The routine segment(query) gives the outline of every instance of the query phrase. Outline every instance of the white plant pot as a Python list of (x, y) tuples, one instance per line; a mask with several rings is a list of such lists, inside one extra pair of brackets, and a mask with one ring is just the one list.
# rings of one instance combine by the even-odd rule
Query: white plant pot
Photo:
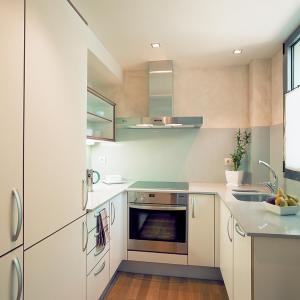
[(228, 187), (229, 186), (240, 186), (242, 183), (244, 172), (242, 171), (230, 171), (226, 170), (225, 173), (226, 178)]

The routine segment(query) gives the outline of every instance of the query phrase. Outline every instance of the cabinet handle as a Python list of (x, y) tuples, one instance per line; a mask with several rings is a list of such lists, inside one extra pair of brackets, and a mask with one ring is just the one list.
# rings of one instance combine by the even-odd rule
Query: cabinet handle
[(14, 258), (12, 262), (17, 274), (18, 284), (18, 290), (16, 300), (20, 300), (21, 298), (23, 287), (23, 278), (22, 271), (19, 259), (18, 258)]
[(11, 226), (12, 230), (12, 235), (11, 237), (12, 241), (16, 241), (18, 238), (22, 227), (23, 219), (23, 212), (22, 201), (19, 193), (17, 189), (15, 187), (12, 191), (13, 195), (13, 197), (15, 200), (17, 207), (18, 217), (18, 221), (16, 231), (17, 232), (13, 232), (13, 225)]
[(103, 245), (100, 249), (100, 251), (95, 252), (94, 255), (95, 257), (102, 253), (104, 251), (105, 247), (105, 245), (103, 248)]
[(195, 218), (195, 200), (193, 195), (192, 198), (192, 218)]
[(232, 238), (230, 236), (229, 229), (229, 225), (230, 221), (232, 218), (231, 214), (229, 218), (228, 217), (227, 226), (227, 231), (228, 237), (230, 241), (231, 242), (232, 242)]
[[(84, 221), (82, 224), (82, 249), (83, 253), (87, 248), (88, 242), (88, 230), (87, 223)], [(84, 237), (86, 234), (86, 239), (84, 243)]]
[(94, 272), (94, 276), (95, 276), (102, 272), (105, 267), (105, 261), (104, 261), (100, 268), (98, 268), (100, 269)]
[(111, 202), (111, 215), (113, 210), (113, 217), (111, 223), (111, 225), (113, 225), (115, 221), (115, 207), (113, 202)]
[(82, 179), (82, 209), (85, 210), (86, 210), (86, 208), (88, 201), (88, 195), (86, 185), (86, 180), (84, 179)]
[(245, 233), (241, 228), (237, 222), (235, 225), (235, 230), (240, 236), (245, 237), (246, 237), (246, 234)]

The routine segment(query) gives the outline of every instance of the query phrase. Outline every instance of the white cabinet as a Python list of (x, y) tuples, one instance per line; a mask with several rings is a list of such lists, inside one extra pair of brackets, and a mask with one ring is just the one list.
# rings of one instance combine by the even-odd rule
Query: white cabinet
[(87, 277), (87, 300), (98, 300), (105, 289), (109, 282), (109, 252), (106, 253), (106, 254)]
[[(86, 26), (67, 1), (55, 0), (27, 0), (26, 5), (25, 86), (25, 175), (25, 242), (25, 249), (71, 222), (85, 213), (84, 206), (86, 199), (83, 181), (85, 177), (85, 154), (87, 79), (87, 48), (85, 38)], [(10, 126), (6, 130), (11, 130)]]
[(214, 223), (214, 212), (215, 202), (214, 195), (208, 195), (194, 194), (189, 196), (189, 213), (188, 236), (188, 264), (191, 265), (205, 266), (214, 267), (214, 236), (215, 232)]
[(246, 236), (239, 224), (238, 224), (235, 219), (234, 224), (234, 268), (233, 266), (234, 282), (233, 286), (234, 288), (234, 299), (237, 300), (241, 299), (246, 300), (251, 300), (251, 266), (252, 259), (251, 256), (251, 237)]
[(110, 201), (110, 261), (110, 277), (111, 279), (120, 264), (122, 260), (126, 259), (126, 246), (127, 238), (126, 232), (127, 228), (126, 224), (127, 204), (126, 193), (122, 193), (115, 197)]
[(0, 258), (0, 299), (2, 300), (11, 299), (15, 299), (19, 300), (23, 299), (23, 247), (20, 247)]
[(55, 299), (60, 300), (66, 299), (79, 300), (85, 299), (86, 295), (86, 252), (84, 249), (86, 245), (86, 225), (85, 216), (70, 224), (41, 242), (25, 251), (24, 258), (25, 300), (51, 300)]
[[(0, 135), (1, 139), (0, 156), (0, 234), (0, 256), (22, 244), (22, 234), (16, 235), (17, 230), (22, 233), (21, 229), (23, 182), (23, 80), (24, 70), (23, 66), (24, 48), (24, 1), (20, 0), (2, 0), (0, 14), (0, 35), (1, 39), (0, 56), (0, 101), (1, 105), (0, 114)], [(20, 205), (18, 214), (18, 205)], [(15, 193), (12, 192), (15, 188)]]
[(234, 281), (233, 274), (233, 218), (230, 212), (222, 201), (220, 203), (220, 267), (223, 278), (226, 288), (229, 299), (233, 300), (233, 279)]

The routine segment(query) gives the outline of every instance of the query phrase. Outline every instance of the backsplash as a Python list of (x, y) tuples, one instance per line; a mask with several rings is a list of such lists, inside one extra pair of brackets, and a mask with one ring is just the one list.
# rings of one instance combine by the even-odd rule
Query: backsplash
[[(233, 149), (234, 136), (236, 129), (225, 129), (203, 128), (199, 130), (194, 129), (186, 130), (179, 129), (165, 130), (125, 129), (117, 129), (117, 143), (99, 143), (91, 147), (90, 152), (90, 167), (98, 170), (102, 175), (109, 174), (120, 174), (130, 180), (153, 180), (178, 181), (225, 182), (224, 167), (224, 158), (229, 156)], [(252, 129), (252, 141), (249, 158), (249, 161), (245, 167), (251, 174), (245, 177), (255, 183), (266, 181), (268, 177), (268, 173), (266, 169), (258, 166), (257, 161), (259, 159), (269, 161), (269, 148), (270, 134), (269, 127), (258, 127)], [(106, 163), (103, 162), (103, 157), (105, 157)]]

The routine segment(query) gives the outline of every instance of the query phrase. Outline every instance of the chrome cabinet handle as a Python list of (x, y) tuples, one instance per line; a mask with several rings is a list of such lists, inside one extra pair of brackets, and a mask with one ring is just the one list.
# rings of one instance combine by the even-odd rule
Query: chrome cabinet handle
[(86, 180), (84, 179), (82, 179), (82, 209), (85, 210), (86, 210), (86, 208), (88, 201), (88, 195), (86, 185)]
[(111, 225), (113, 225), (115, 221), (115, 207), (113, 202), (111, 202), (111, 215), (113, 210), (113, 217), (111, 223)]
[(16, 300), (20, 300), (21, 298), (23, 287), (23, 279), (22, 270), (19, 259), (18, 258), (14, 258), (12, 262), (17, 274), (18, 284), (18, 290)]
[(229, 229), (229, 225), (230, 221), (232, 218), (231, 214), (229, 218), (228, 217), (227, 226), (227, 231), (228, 237), (230, 241), (231, 242), (232, 242), (232, 238), (230, 236)]
[[(82, 227), (82, 249), (83, 253), (87, 248), (88, 242), (88, 230), (87, 223), (84, 221), (83, 220)], [(84, 235), (86, 235), (86, 239), (84, 243), (84, 240)]]
[(94, 256), (98, 256), (99, 255), (104, 251), (105, 247), (106, 246), (102, 247), (101, 246), (100, 251), (95, 252), (94, 255)]
[(235, 225), (235, 230), (240, 236), (245, 237), (246, 237), (246, 234), (245, 233), (241, 228), (237, 222)]
[(192, 218), (195, 218), (195, 200), (193, 195), (192, 198)]
[(94, 272), (94, 276), (95, 276), (102, 272), (105, 267), (105, 261), (104, 261), (100, 268), (98, 268), (100, 269)]
[(15, 199), (17, 207), (18, 215), (18, 222), (17, 227), (15, 232), (13, 232), (13, 225), (10, 227), (12, 228), (11, 237), (12, 241), (16, 241), (18, 238), (22, 227), (23, 219), (23, 212), (22, 201), (19, 193), (17, 189), (15, 187), (12, 191), (13, 197)]

